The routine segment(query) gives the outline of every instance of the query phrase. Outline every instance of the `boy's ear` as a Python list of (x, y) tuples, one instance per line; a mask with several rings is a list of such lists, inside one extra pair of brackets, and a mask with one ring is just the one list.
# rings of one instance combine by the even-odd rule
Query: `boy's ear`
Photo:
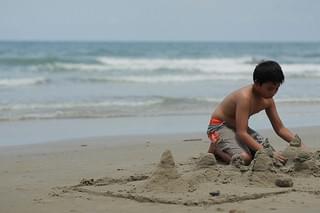
[(257, 80), (254, 80), (254, 84), (257, 85), (261, 86), (263, 84)]

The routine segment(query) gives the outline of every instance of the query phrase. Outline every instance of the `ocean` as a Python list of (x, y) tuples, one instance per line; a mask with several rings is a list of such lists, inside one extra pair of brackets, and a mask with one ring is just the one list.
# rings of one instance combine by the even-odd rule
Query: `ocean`
[[(275, 98), (281, 118), (288, 127), (320, 125), (320, 43), (314, 43), (240, 42), (6, 42), (0, 44), (0, 131), (2, 137), (0, 144), (15, 144), (38, 143), (61, 139), (118, 134), (139, 134), (202, 131), (206, 131), (207, 122), (214, 107), (231, 91), (252, 82), (252, 73), (257, 63), (262, 60), (275, 60), (279, 62), (285, 74), (285, 81)], [(250, 120), (252, 126), (262, 129), (271, 127), (263, 113)]]

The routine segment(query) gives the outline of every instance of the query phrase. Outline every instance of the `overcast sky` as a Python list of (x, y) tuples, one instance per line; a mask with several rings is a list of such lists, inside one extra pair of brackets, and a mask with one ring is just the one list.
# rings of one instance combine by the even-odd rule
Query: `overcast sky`
[(163, 41), (183, 41), (187, 40), (198, 41), (320, 41), (320, 0), (314, 0), (181, 0), (0, 0), (0, 40), (98, 40), (107, 41), (111, 40), (148, 41), (152, 40)]

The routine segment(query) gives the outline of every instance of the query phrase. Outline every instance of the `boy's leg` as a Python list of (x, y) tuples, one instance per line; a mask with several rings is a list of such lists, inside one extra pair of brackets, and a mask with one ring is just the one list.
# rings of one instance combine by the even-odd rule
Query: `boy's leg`
[(227, 163), (229, 163), (231, 159), (231, 156), (227, 153), (223, 151), (217, 146), (216, 145), (216, 144), (211, 142), (209, 148), (208, 152), (213, 154), (218, 157), (223, 161)]
[(252, 161), (252, 156), (250, 151), (248, 147), (243, 144), (236, 139), (236, 135), (234, 130), (228, 127), (224, 127), (218, 131), (220, 135), (221, 139), (217, 144), (215, 150), (219, 150), (219, 152), (223, 154), (221, 155), (227, 156), (229, 163), (233, 156), (239, 156), (246, 163), (244, 164), (248, 164)]
[(229, 163), (234, 160), (238, 158), (242, 159), (245, 165), (249, 165), (252, 160), (252, 156), (251, 153), (249, 153), (245, 151), (240, 148), (241, 149), (230, 149), (223, 151), (226, 153), (230, 156), (231, 156), (230, 159)]

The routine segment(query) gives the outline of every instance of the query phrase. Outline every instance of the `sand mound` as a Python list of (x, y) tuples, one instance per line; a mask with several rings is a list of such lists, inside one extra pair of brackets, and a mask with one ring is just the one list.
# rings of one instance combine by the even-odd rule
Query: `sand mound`
[(217, 163), (215, 156), (211, 153), (201, 153), (199, 157), (196, 162), (196, 167), (199, 168), (206, 168), (216, 165)]
[(278, 177), (277, 171), (275, 166), (274, 165), (274, 160), (270, 155), (269, 151), (265, 149), (264, 149), (257, 151), (254, 158), (250, 164), (249, 169), (247, 173), (248, 179), (251, 185), (268, 186), (274, 186), (275, 181)]
[(180, 176), (178, 173), (172, 154), (170, 150), (166, 150), (166, 151), (162, 153), (160, 161), (157, 167), (153, 173), (150, 179), (153, 182), (165, 182), (179, 178)]
[(288, 158), (288, 160), (282, 171), (298, 175), (308, 175), (312, 174), (315, 176), (319, 176), (320, 174), (320, 153), (319, 151), (313, 152), (308, 151), (294, 145), (294, 147), (291, 143), (290, 146), (286, 148), (283, 152), (283, 155)]
[(294, 170), (298, 172), (308, 170), (311, 172), (319, 172), (319, 168), (317, 168), (316, 162), (317, 161), (312, 158), (313, 154), (314, 153), (304, 151), (300, 151), (302, 152), (299, 152), (294, 160), (293, 159), (294, 165)]
[(293, 163), (294, 160), (301, 151), (301, 149), (297, 147), (289, 146), (282, 152), (282, 153), (284, 157), (286, 157), (288, 159), (286, 165), (289, 166), (293, 165), (294, 161)]
[(258, 172), (275, 171), (275, 169), (273, 163), (273, 159), (269, 156), (268, 152), (264, 149), (263, 149), (256, 152), (255, 156), (250, 165), (252, 171), (254, 172)]
[(175, 165), (174, 159), (170, 150), (167, 150), (162, 153), (160, 161), (157, 167), (148, 180), (143, 184), (142, 188), (146, 191), (152, 191), (173, 192), (189, 191), (194, 188), (179, 174)]

